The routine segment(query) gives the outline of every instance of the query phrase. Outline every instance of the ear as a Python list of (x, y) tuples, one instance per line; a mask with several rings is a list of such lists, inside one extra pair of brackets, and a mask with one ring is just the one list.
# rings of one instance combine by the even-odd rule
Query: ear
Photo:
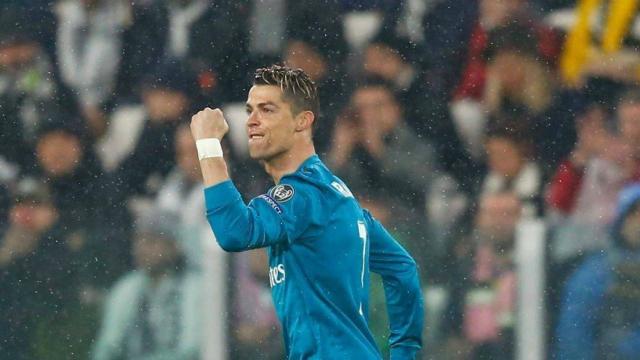
[(295, 130), (296, 132), (300, 132), (304, 131), (308, 129), (310, 130), (312, 127), (315, 120), (315, 115), (310, 111), (301, 111), (296, 117), (295, 122), (296, 120), (296, 125)]

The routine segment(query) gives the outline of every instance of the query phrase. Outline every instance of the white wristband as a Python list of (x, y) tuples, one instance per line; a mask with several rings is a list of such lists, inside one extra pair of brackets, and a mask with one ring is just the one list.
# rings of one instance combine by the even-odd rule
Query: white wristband
[(207, 158), (218, 157), (223, 157), (222, 146), (221, 148), (220, 140), (216, 138), (207, 138), (201, 139), (196, 141), (196, 144), (199, 160), (202, 160)]

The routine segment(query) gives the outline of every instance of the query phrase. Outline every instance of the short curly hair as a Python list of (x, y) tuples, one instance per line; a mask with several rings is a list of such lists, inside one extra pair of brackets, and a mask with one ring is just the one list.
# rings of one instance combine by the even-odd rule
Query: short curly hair
[(264, 68), (260, 68), (256, 70), (253, 82), (254, 85), (272, 85), (280, 87), (284, 96), (284, 100), (290, 104), (293, 114), (296, 115), (303, 111), (311, 111), (317, 117), (319, 114), (319, 100), (318, 91), (316, 85), (302, 69), (294, 69), (280, 65), (274, 65)]

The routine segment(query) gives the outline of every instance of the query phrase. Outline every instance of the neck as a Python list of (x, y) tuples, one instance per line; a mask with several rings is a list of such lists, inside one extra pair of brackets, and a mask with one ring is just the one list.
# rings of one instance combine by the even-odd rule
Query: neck
[(299, 146), (295, 146), (287, 151), (271, 159), (264, 161), (265, 170), (270, 176), (277, 185), (283, 176), (294, 173), (306, 159), (315, 154), (315, 148), (311, 142), (305, 142)]

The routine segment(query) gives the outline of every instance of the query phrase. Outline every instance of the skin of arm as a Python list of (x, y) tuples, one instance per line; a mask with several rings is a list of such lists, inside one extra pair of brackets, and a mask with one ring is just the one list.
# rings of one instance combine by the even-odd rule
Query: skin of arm
[[(210, 138), (214, 138), (221, 140), (228, 131), (229, 127), (220, 109), (211, 109), (207, 107), (193, 116), (190, 125), (192, 134), (195, 141)], [(218, 184), (230, 179), (226, 163), (223, 157), (216, 157), (214, 158), (207, 158), (200, 160), (201, 169), (203, 177), (204, 185), (207, 187)]]

